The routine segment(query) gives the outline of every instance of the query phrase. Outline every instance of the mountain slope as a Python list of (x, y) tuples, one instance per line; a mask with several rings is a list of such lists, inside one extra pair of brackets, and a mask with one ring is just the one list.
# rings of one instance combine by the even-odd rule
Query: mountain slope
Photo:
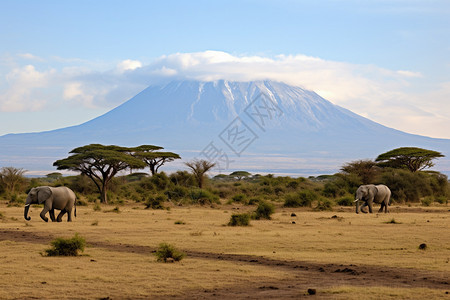
[[(209, 82), (189, 81), (175, 81), (167, 84), (150, 86), (133, 98), (107, 113), (81, 125), (40, 133), (7, 135), (0, 137), (0, 165), (11, 165), (23, 167), (28, 170), (52, 170), (51, 162), (66, 156), (71, 149), (84, 144), (93, 143), (128, 145), (153, 144), (163, 146), (168, 150), (180, 153), (185, 161), (195, 157), (219, 160), (220, 170), (244, 169), (254, 172), (288, 173), (301, 175), (334, 172), (346, 161), (364, 158), (372, 158), (381, 153), (399, 146), (416, 146), (440, 151), (449, 156), (450, 140), (429, 138), (405, 133), (378, 124), (333, 104), (310, 91), (273, 81), (240, 82), (220, 81)], [(445, 172), (450, 171), (450, 162), (442, 158), (438, 163), (438, 169)]]

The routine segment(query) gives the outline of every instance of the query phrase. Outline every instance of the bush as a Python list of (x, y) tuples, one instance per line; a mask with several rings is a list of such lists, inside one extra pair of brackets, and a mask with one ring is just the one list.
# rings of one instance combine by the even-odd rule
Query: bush
[(163, 204), (167, 199), (165, 195), (153, 195), (146, 199), (144, 205), (145, 203), (146, 209), (152, 208), (153, 209), (164, 209), (164, 205)]
[(237, 194), (233, 196), (232, 199), (233, 202), (237, 202), (245, 204), (247, 202), (247, 198), (246, 195), (242, 194)]
[(219, 197), (206, 190), (202, 189), (194, 189), (189, 192), (189, 196), (192, 204), (200, 204), (202, 205), (206, 204), (219, 203)]
[(52, 248), (44, 250), (47, 256), (78, 256), (78, 251), (83, 252), (86, 244), (85, 239), (81, 237), (76, 232), (75, 236), (69, 239), (57, 238), (51, 242)]
[(353, 206), (354, 200), (352, 196), (345, 196), (337, 200), (337, 204), (341, 206)]
[(250, 215), (245, 213), (241, 214), (234, 214), (232, 215), (228, 224), (228, 226), (248, 226), (250, 222)]
[(439, 203), (440, 204), (447, 204), (448, 202), (448, 201), (447, 197), (443, 196), (438, 196), (440, 197), (436, 197), (435, 201)]
[(169, 199), (178, 200), (185, 198), (188, 195), (189, 191), (186, 187), (178, 185), (177, 185), (173, 187), (173, 188), (166, 191), (165, 192), (165, 193)]
[(427, 207), (431, 205), (433, 201), (433, 197), (429, 196), (426, 197), (422, 199), (421, 198), (421, 202), (422, 206), (427, 206)]
[(326, 198), (321, 198), (320, 200), (319, 198), (317, 205), (314, 209), (314, 210), (319, 211), (332, 211), (333, 204), (332, 201)]
[(260, 202), (255, 212), (254, 213), (253, 218), (257, 220), (261, 219), (265, 219), (269, 220), (271, 219), (271, 215), (275, 212), (275, 208), (273, 204), (267, 202), (261, 201), (263, 202)]
[(169, 244), (165, 243), (161, 243), (155, 253), (156, 258), (157, 256), (157, 261), (161, 262), (161, 261), (166, 263), (169, 260), (178, 261), (182, 260), (185, 256), (186, 255), (175, 248), (175, 247)]
[(291, 193), (286, 195), (285, 198), (284, 206), (287, 207), (311, 207), (313, 201), (318, 199), (318, 195), (314, 192), (310, 190), (306, 190), (295, 193)]

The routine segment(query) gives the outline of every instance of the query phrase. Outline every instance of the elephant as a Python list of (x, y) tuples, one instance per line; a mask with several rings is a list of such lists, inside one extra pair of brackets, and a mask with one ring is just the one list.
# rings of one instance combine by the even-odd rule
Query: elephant
[(385, 185), (377, 185), (369, 184), (367, 185), (362, 185), (357, 189), (356, 194), (356, 198), (354, 202), (356, 202), (356, 213), (359, 214), (359, 202), (364, 200), (364, 204), (361, 207), (361, 211), (364, 213), (368, 213), (362, 209), (367, 206), (369, 207), (369, 212), (372, 213), (372, 207), (373, 203), (380, 203), (381, 205), (380, 209), (379, 209), (378, 213), (382, 212), (384, 207), (385, 213), (389, 212), (388, 211), (388, 207), (390, 199), (391, 193), (390, 189)]
[[(47, 212), (51, 212), (49, 214), (52, 222), (61, 222), (64, 214), (68, 212), (68, 222), (72, 221), (71, 213), (74, 206), (74, 215), (76, 218), (76, 198), (75, 194), (72, 190), (67, 187), (59, 187), (39, 186), (31, 189), (26, 199), (26, 203), (24, 211), (24, 218), (28, 221), (32, 218), (28, 216), (29, 206), (32, 204), (44, 204), (44, 207), (39, 216), (46, 222), (48, 222), (48, 218), (45, 216)], [(56, 209), (61, 210), (56, 219), (56, 221), (54, 211)]]

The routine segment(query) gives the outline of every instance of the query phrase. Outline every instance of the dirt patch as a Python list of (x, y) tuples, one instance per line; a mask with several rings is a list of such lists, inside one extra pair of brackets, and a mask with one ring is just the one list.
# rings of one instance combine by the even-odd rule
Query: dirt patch
[[(261, 298), (273, 298), (296, 299), (308, 296), (308, 289), (317, 289), (317, 296), (321, 296), (321, 290), (335, 286), (348, 286), (367, 287), (378, 286), (398, 288), (424, 288), (437, 289), (445, 291), (450, 290), (449, 280), (450, 274), (445, 272), (367, 265), (326, 264), (304, 261), (294, 261), (273, 259), (261, 256), (202, 252), (180, 249), (187, 254), (187, 258), (192, 258), (231, 262), (238, 264), (246, 264), (259, 265), (289, 272), (292, 277), (276, 281), (264, 280), (256, 282), (247, 282), (240, 285), (218, 289), (194, 290), (185, 291), (186, 298), (202, 299), (215, 297), (224, 298), (248, 298), (252, 299)], [(0, 230), (0, 241), (6, 240), (20, 242), (48, 245), (55, 237), (49, 234), (39, 234), (18, 230)], [(87, 240), (88, 247), (101, 248), (111, 251), (148, 255), (156, 250), (152, 247), (126, 244), (113, 244), (108, 242)]]

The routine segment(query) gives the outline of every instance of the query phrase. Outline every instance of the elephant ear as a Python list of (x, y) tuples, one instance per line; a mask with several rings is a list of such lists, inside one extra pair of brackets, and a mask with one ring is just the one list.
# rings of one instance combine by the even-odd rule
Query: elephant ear
[(40, 187), (38, 191), (38, 203), (41, 204), (45, 202), (52, 194), (50, 187)]
[(372, 185), (368, 187), (369, 193), (371, 196), (375, 197), (377, 195), (378, 191), (377, 187), (374, 185)]

